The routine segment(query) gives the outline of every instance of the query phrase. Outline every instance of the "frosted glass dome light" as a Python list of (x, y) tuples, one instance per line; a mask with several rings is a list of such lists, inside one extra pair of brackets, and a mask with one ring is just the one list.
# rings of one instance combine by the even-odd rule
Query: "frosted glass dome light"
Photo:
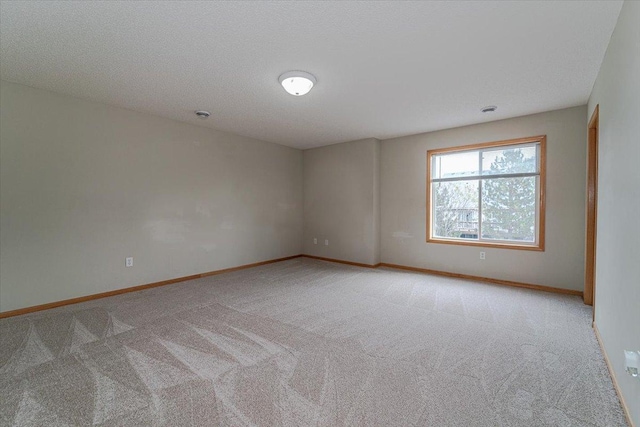
[(307, 94), (312, 88), (316, 82), (316, 78), (312, 75), (306, 72), (300, 71), (291, 71), (282, 74), (279, 78), (279, 80), (284, 89), (290, 94), (296, 96), (301, 96)]

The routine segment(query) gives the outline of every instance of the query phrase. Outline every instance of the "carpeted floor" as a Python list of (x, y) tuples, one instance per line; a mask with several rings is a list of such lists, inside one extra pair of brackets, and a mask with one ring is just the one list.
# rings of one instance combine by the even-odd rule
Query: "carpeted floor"
[(624, 417), (590, 324), (592, 311), (577, 297), (483, 284), (387, 269), (372, 270), (302, 258), (8, 319), (0, 320), (0, 425), (35, 426), (94, 425), (245, 426), (625, 426)]

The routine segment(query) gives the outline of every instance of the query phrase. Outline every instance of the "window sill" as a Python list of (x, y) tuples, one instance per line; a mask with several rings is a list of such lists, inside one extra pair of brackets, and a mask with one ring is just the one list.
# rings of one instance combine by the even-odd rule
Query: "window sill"
[(531, 245), (508, 243), (469, 241), (455, 240), (451, 240), (436, 238), (427, 238), (426, 242), (429, 243), (446, 244), (464, 246), (489, 247), (492, 248), (506, 249), (523, 250), (544, 252), (544, 244)]

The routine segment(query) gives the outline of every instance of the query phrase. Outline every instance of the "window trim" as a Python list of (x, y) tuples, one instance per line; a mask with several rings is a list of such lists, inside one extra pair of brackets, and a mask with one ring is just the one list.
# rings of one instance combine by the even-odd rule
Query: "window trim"
[[(546, 206), (545, 202), (546, 188), (546, 134), (537, 136), (459, 146), (429, 150), (427, 152), (427, 171), (426, 182), (427, 186), (426, 197), (426, 243), (432, 243), (484, 247), (539, 251), (545, 251), (545, 216)], [(497, 242), (456, 240), (433, 236), (432, 227), (432, 179), (431, 172), (432, 156), (447, 153), (461, 152), (512, 145), (528, 144), (539, 143), (540, 147), (539, 170), (538, 221), (537, 244), (521, 244), (502, 241)]]

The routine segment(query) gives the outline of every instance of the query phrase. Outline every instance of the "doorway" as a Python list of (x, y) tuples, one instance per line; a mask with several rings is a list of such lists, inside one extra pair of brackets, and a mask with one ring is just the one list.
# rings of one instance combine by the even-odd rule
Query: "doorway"
[(595, 284), (596, 250), (597, 216), (598, 164), (599, 115), (599, 105), (596, 105), (588, 125), (588, 148), (587, 171), (587, 191), (586, 214), (586, 239), (585, 268), (584, 303), (588, 305), (595, 305)]

